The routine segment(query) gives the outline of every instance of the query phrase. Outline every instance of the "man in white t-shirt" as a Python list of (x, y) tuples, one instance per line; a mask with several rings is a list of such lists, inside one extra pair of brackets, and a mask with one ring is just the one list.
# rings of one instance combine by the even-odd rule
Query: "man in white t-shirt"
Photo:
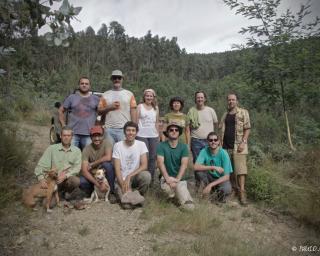
[(133, 190), (133, 189), (137, 189), (143, 196), (147, 191), (151, 181), (151, 174), (147, 170), (147, 154), (148, 150), (144, 142), (136, 140), (136, 135), (138, 131), (138, 125), (132, 121), (128, 121), (124, 126), (123, 130), (126, 138), (122, 141), (118, 142), (114, 145), (112, 159), (113, 157), (114, 167), (115, 171), (117, 180), (116, 187), (116, 192), (120, 200), (124, 194)]
[(110, 78), (113, 84), (112, 89), (104, 92), (100, 99), (98, 107), (98, 113), (104, 117), (105, 123), (106, 135), (111, 143), (113, 144), (120, 141), (124, 139), (123, 128), (125, 123), (129, 121), (136, 122), (136, 108), (137, 106), (135, 98), (132, 92), (123, 88), (122, 85), (124, 77), (120, 70), (114, 70), (111, 75)]
[[(216, 113), (214, 109), (205, 105), (207, 98), (205, 91), (197, 91), (195, 94), (195, 106), (191, 108), (188, 112), (188, 116), (190, 120), (191, 140), (191, 148), (193, 159), (193, 163), (195, 163), (198, 156), (200, 152), (207, 144), (207, 136), (210, 132), (218, 130), (218, 121)], [(196, 186), (199, 186), (199, 181), (196, 176)]]

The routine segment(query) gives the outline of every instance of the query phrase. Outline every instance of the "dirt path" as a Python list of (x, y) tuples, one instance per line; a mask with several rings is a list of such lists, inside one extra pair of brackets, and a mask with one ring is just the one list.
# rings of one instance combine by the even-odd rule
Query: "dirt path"
[[(53, 213), (47, 214), (40, 210), (36, 212), (25, 209), (20, 202), (16, 202), (7, 209), (6, 214), (1, 216), (0, 227), (0, 255), (19, 255), (23, 256), (46, 255), (124, 255), (128, 256), (135, 255), (150, 255), (161, 254), (155, 249), (171, 243), (183, 243), (187, 241), (193, 241), (197, 235), (170, 229), (166, 232), (155, 233), (147, 232), (155, 223), (159, 223), (168, 216), (161, 213), (147, 219), (142, 217), (144, 209), (123, 210), (117, 205), (112, 205), (101, 202), (92, 205), (86, 210), (78, 211), (66, 207), (54, 208)], [(252, 242), (260, 246), (273, 246), (288, 255), (316, 255), (315, 253), (305, 254), (299, 251), (299, 247), (312, 243), (316, 246), (320, 246), (320, 241), (314, 231), (298, 224), (289, 217), (270, 214), (252, 204), (245, 208), (232, 201), (221, 207), (209, 205), (206, 210), (218, 217), (221, 223), (219, 230), (238, 238), (244, 243)], [(24, 124), (23, 128), (27, 138), (34, 142), (29, 162), (30, 170), (29, 174), (32, 178), (32, 171), (42, 153), (48, 145), (48, 127), (43, 127)], [(20, 177), (19, 183), (24, 186), (35, 180), (25, 177)], [(180, 214), (181, 218), (188, 217), (187, 213), (181, 213), (173, 207), (170, 211), (176, 214)], [(292, 246), (296, 246), (298, 251), (293, 254)], [(151, 203), (145, 207), (152, 207)], [(201, 253), (189, 255), (203, 255)], [(265, 255), (261, 253), (256, 255)], [(193, 215), (189, 215), (191, 219)]]

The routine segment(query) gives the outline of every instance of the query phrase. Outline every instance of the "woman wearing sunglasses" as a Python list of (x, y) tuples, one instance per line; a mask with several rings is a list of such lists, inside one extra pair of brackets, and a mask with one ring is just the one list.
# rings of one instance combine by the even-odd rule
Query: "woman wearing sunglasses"
[(216, 191), (217, 199), (221, 202), (225, 202), (228, 195), (231, 194), (232, 189), (230, 181), (230, 175), (233, 171), (230, 159), (228, 153), (220, 145), (220, 141), (218, 135), (214, 132), (210, 132), (207, 137), (208, 146), (201, 150), (198, 156), (194, 165), (195, 175), (200, 181), (200, 182), (204, 188), (202, 192), (203, 196), (208, 196), (212, 191)]

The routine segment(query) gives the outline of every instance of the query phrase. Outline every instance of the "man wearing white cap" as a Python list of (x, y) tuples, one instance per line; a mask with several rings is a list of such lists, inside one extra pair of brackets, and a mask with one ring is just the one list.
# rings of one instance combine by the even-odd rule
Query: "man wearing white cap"
[(111, 75), (110, 78), (113, 84), (113, 88), (103, 93), (98, 106), (98, 113), (101, 115), (105, 115), (105, 122), (106, 134), (111, 142), (113, 144), (124, 139), (123, 127), (126, 122), (131, 121), (136, 122), (136, 108), (137, 106), (135, 98), (132, 92), (123, 88), (122, 87), (123, 80), (124, 76), (120, 70), (114, 70)]

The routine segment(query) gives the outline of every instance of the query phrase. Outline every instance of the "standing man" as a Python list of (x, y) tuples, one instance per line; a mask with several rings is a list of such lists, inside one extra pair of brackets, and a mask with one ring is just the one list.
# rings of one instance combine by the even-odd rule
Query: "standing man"
[(92, 169), (103, 168), (110, 187), (109, 201), (112, 203), (116, 203), (116, 199), (114, 195), (114, 187), (115, 175), (113, 166), (111, 162), (112, 158), (112, 146), (110, 142), (106, 139), (104, 139), (104, 129), (100, 126), (95, 126), (90, 129), (90, 134), (92, 143), (85, 147), (82, 153), (82, 164), (81, 168), (83, 176), (80, 177), (80, 188), (82, 189), (89, 195), (91, 194), (94, 188), (94, 185), (98, 187), (102, 192), (106, 192), (107, 188), (104, 183), (100, 183), (95, 179), (91, 173)]
[[(207, 100), (207, 96), (205, 92), (201, 91), (197, 91), (195, 94), (195, 102), (196, 106), (192, 107), (188, 112), (188, 116), (190, 120), (191, 138), (191, 149), (193, 157), (193, 162), (194, 164), (200, 152), (207, 144), (207, 136), (211, 131), (215, 131), (218, 127), (218, 121), (216, 113), (214, 109), (205, 105)], [(199, 187), (199, 181), (196, 176), (196, 186)]]
[[(82, 150), (85, 146), (91, 143), (89, 131), (91, 127), (95, 125), (97, 114), (96, 113), (99, 101), (99, 96), (90, 94), (90, 80), (86, 77), (81, 77), (79, 80), (79, 87), (78, 92), (70, 95), (64, 100), (63, 105), (59, 109), (59, 119), (63, 128), (66, 124), (73, 129), (73, 133), (72, 144), (78, 147)], [(66, 123), (65, 112), (67, 111), (68, 119)]]
[(209, 195), (212, 189), (217, 188), (218, 200), (224, 203), (226, 198), (231, 193), (232, 189), (230, 181), (230, 174), (233, 172), (231, 162), (228, 154), (225, 150), (220, 147), (220, 141), (217, 134), (214, 132), (210, 132), (207, 137), (208, 146), (201, 150), (199, 155), (194, 165), (195, 175), (203, 183), (205, 187), (203, 191), (202, 190), (203, 195)]
[(79, 187), (80, 181), (78, 175), (80, 171), (81, 165), (81, 153), (80, 149), (72, 145), (71, 144), (73, 133), (72, 129), (66, 126), (61, 129), (61, 143), (57, 144), (50, 145), (46, 150), (40, 159), (36, 167), (34, 172), (37, 178), (41, 184), (41, 188), (48, 188), (47, 183), (45, 177), (45, 173), (51, 169), (56, 169), (58, 173), (58, 190), (64, 194), (65, 192), (72, 193), (73, 190)]
[(131, 191), (135, 188), (138, 190), (141, 195), (143, 195), (146, 193), (151, 182), (151, 174), (147, 170), (147, 153), (148, 151), (145, 143), (141, 141), (135, 140), (138, 130), (138, 125), (132, 121), (128, 121), (124, 126), (123, 130), (125, 135), (125, 139), (123, 141), (117, 142), (114, 146), (112, 158), (113, 158), (115, 171), (117, 180), (117, 186), (116, 191), (120, 200), (126, 192)]
[(114, 70), (112, 73), (110, 78), (113, 84), (113, 88), (103, 93), (99, 103), (98, 110), (99, 115), (105, 115), (105, 123), (106, 133), (109, 138), (110, 142), (113, 144), (120, 141), (124, 139), (123, 128), (126, 122), (130, 121), (137, 122), (137, 117), (136, 108), (137, 106), (135, 98), (132, 92), (122, 88), (123, 78), (123, 73), (119, 70)]
[(180, 204), (183, 209), (191, 210), (195, 208), (194, 207), (193, 200), (188, 190), (187, 185), (187, 181), (183, 179), (188, 163), (188, 157), (189, 153), (187, 145), (179, 142), (179, 137), (182, 133), (182, 128), (177, 124), (173, 123), (169, 123), (164, 133), (168, 140), (160, 143), (157, 148), (157, 160), (158, 166), (161, 172), (162, 176), (160, 180), (161, 189), (167, 194), (170, 199), (176, 197)]
[(228, 111), (223, 114), (220, 124), (221, 132), (221, 137), (223, 140), (223, 148), (227, 150), (229, 154), (233, 164), (234, 173), (232, 179), (232, 185), (238, 194), (239, 196), (240, 203), (244, 205), (246, 204), (245, 182), (245, 178), (247, 174), (247, 170), (246, 157), (248, 153), (248, 148), (247, 143), (251, 127), (250, 122), (249, 114), (247, 110), (242, 108), (238, 107), (238, 101), (236, 93), (229, 93), (227, 97), (228, 107)]

